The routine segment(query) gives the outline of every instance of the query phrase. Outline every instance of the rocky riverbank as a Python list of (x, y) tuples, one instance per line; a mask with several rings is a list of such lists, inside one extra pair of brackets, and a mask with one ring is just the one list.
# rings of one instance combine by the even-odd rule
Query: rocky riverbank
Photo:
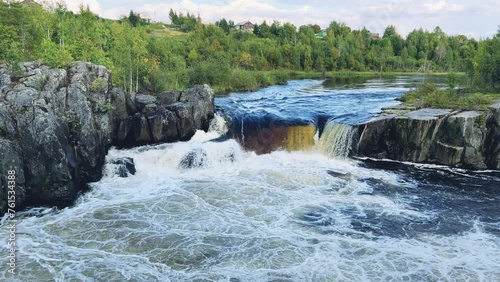
[(52, 69), (34, 62), (20, 64), (22, 70), (12, 74), (5, 66), (0, 65), (0, 170), (1, 178), (0, 201), (0, 215), (6, 210), (8, 185), (7, 176), (9, 170), (15, 170), (16, 180), (15, 191), (16, 209), (34, 205), (47, 205), (63, 207), (72, 204), (78, 193), (86, 188), (86, 184), (100, 179), (107, 151), (110, 146), (129, 146), (186, 140), (192, 137), (197, 129), (207, 130), (209, 121), (214, 116), (214, 93), (208, 86), (198, 86), (183, 92), (167, 92), (156, 96), (127, 94), (120, 88), (113, 87), (110, 73), (105, 67), (77, 61), (70, 69)]
[(395, 109), (366, 124), (360, 126), (360, 136), (356, 156), (424, 163), (432, 163), (470, 169), (500, 169), (500, 104), (496, 104), (489, 107), (487, 111), (462, 111), (431, 109), (407, 110)]

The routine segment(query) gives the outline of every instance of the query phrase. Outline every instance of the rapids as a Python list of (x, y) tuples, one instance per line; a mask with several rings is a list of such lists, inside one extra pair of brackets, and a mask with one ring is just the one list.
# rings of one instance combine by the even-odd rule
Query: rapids
[[(495, 171), (471, 172), (439, 166), (346, 158), (351, 130), (338, 119), (332, 118), (326, 125), (322, 135), (307, 129), (307, 136), (313, 135), (313, 142), (309, 148), (298, 151), (281, 150), (261, 155), (243, 149), (235, 139), (220, 138), (230, 127), (220, 115), (212, 121), (210, 132), (197, 132), (191, 141), (121, 150), (112, 148), (108, 154), (103, 179), (98, 182), (71, 207), (59, 210), (48, 207), (29, 210), (18, 214), (16, 245), (19, 249), (16, 276), (0, 272), (0, 281), (352, 281), (500, 281), (500, 173)], [(124, 157), (133, 158), (137, 172), (125, 178), (119, 176), (113, 161)], [(358, 110), (353, 105), (350, 110), (369, 116), (380, 110), (380, 103), (370, 108), (368, 102)], [(311, 107), (301, 116), (313, 120), (322, 109)], [(302, 81), (302, 92), (312, 91), (310, 86), (321, 88), (317, 81)], [(2, 242), (0, 265), (7, 265), (7, 250)], [(5, 225), (0, 227), (0, 241), (7, 242), (8, 231)], [(229, 105), (231, 97), (219, 98), (218, 105)], [(267, 111), (265, 107), (248, 108), (248, 112)], [(387, 90), (388, 95), (398, 95), (400, 88)], [(239, 103), (238, 108), (248, 107), (245, 103)], [(362, 91), (369, 93), (371, 88), (365, 87)], [(228, 108), (218, 110), (227, 114)], [(292, 87), (301, 82), (291, 82)], [(381, 104), (395, 103), (388, 100)]]

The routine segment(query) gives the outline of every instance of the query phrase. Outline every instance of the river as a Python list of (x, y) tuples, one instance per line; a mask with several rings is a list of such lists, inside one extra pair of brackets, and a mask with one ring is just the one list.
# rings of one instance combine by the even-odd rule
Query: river
[[(121, 150), (113, 149), (108, 154), (103, 180), (91, 185), (91, 191), (81, 196), (73, 207), (57, 210), (49, 207), (33, 209), (20, 213), (16, 241), (18, 248), (17, 275), (13, 277), (4, 272), (0, 273), (0, 281), (347, 281), (500, 281), (500, 173), (496, 171), (472, 172), (440, 166), (347, 158), (346, 153), (333, 153), (332, 146), (340, 146), (347, 141), (338, 137), (344, 124), (362, 124), (380, 113), (381, 108), (398, 104), (394, 99), (419, 82), (420, 77), (397, 77), (393, 79), (365, 79), (355, 82), (307, 80), (291, 81), (285, 86), (274, 86), (250, 93), (238, 93), (216, 98), (218, 115), (208, 133), (198, 131), (191, 141)], [(313, 131), (314, 143), (306, 150), (278, 150), (265, 155), (242, 149), (241, 140), (218, 138), (228, 130), (247, 130), (249, 124), (258, 124), (262, 119), (267, 123), (292, 124), (323, 123), (323, 135)], [(137, 173), (126, 178), (119, 177), (112, 160), (124, 157), (134, 158)], [(7, 250), (3, 244), (0, 265), (7, 265)], [(1, 226), (0, 241), (7, 242), (7, 226)], [(229, 124), (222, 116), (231, 118)]]

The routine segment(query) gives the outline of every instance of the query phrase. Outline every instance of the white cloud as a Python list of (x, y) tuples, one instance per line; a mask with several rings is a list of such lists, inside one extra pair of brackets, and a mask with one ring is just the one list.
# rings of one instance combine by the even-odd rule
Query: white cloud
[(461, 12), (465, 9), (463, 5), (455, 4), (450, 4), (446, 1), (441, 0), (437, 2), (425, 4), (426, 11), (431, 13), (444, 12)]
[(60, 1), (58, 2), (65, 3), (68, 9), (69, 10), (75, 12), (79, 12), (81, 6), (83, 5), (84, 8), (89, 7), (91, 11), (95, 13), (100, 15), (102, 10), (101, 11), (101, 6), (98, 0), (63, 0), (65, 1)]
[(472, 3), (465, 0), (375, 0), (371, 1), (365, 0), (336, 1), (302, 0), (154, 0), (66, 0), (69, 10), (77, 11), (81, 3), (88, 5), (93, 11), (106, 18), (117, 19), (133, 10), (158, 21), (169, 22), (168, 13), (170, 9), (184, 13), (199, 14), (205, 23), (212, 23), (222, 18), (237, 22), (246, 20), (259, 23), (265, 20), (269, 23), (275, 20), (292, 23), (297, 27), (304, 24), (318, 24), (323, 27), (327, 27), (331, 21), (343, 22), (355, 29), (366, 27), (372, 31), (382, 33), (387, 26), (395, 25), (404, 37), (411, 30), (421, 27), (430, 30), (439, 25), (446, 32), (459, 33), (472, 32), (479, 38), (497, 27), (498, 22), (494, 16), (500, 12), (500, 7), (495, 0), (477, 0)]

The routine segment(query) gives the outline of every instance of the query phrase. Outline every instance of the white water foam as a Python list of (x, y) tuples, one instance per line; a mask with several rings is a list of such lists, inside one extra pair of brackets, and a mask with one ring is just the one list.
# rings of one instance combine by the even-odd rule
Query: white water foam
[[(397, 173), (360, 167), (357, 161), (333, 159), (318, 153), (281, 151), (259, 156), (242, 150), (236, 141), (208, 142), (220, 135), (213, 132), (197, 132), (192, 141), (124, 150), (111, 149), (107, 157), (108, 161), (122, 157), (133, 158), (138, 173), (127, 178), (120, 178), (111, 173), (97, 183), (92, 184), (93, 189), (79, 199), (75, 206), (36, 217), (23, 218), (18, 225), (18, 274), (14, 279), (4, 272), (0, 274), (0, 281), (308, 281), (499, 281), (500, 275), (499, 238), (485, 231), (478, 222), (468, 232), (446, 236), (431, 233), (395, 234), (378, 224), (386, 219), (397, 221), (396, 227), (404, 230), (417, 222), (433, 220), (440, 216), (433, 211), (416, 209), (411, 205), (418, 197), (398, 197), (399, 192), (417, 189), (418, 184), (402, 178)], [(179, 166), (192, 152), (201, 152), (204, 160), (192, 168)], [(382, 185), (396, 196), (389, 197), (377, 192), (377, 185)], [(1, 241), (6, 242), (7, 228), (1, 227)], [(6, 256), (1, 256), (0, 264), (6, 265)], [(375, 215), (375, 221), (366, 221)]]
[(356, 128), (349, 125), (336, 123), (331, 121), (326, 124), (326, 125), (321, 136), (317, 145), (317, 149), (322, 153), (328, 156), (338, 158), (347, 158), (352, 147), (354, 137), (357, 132)]

